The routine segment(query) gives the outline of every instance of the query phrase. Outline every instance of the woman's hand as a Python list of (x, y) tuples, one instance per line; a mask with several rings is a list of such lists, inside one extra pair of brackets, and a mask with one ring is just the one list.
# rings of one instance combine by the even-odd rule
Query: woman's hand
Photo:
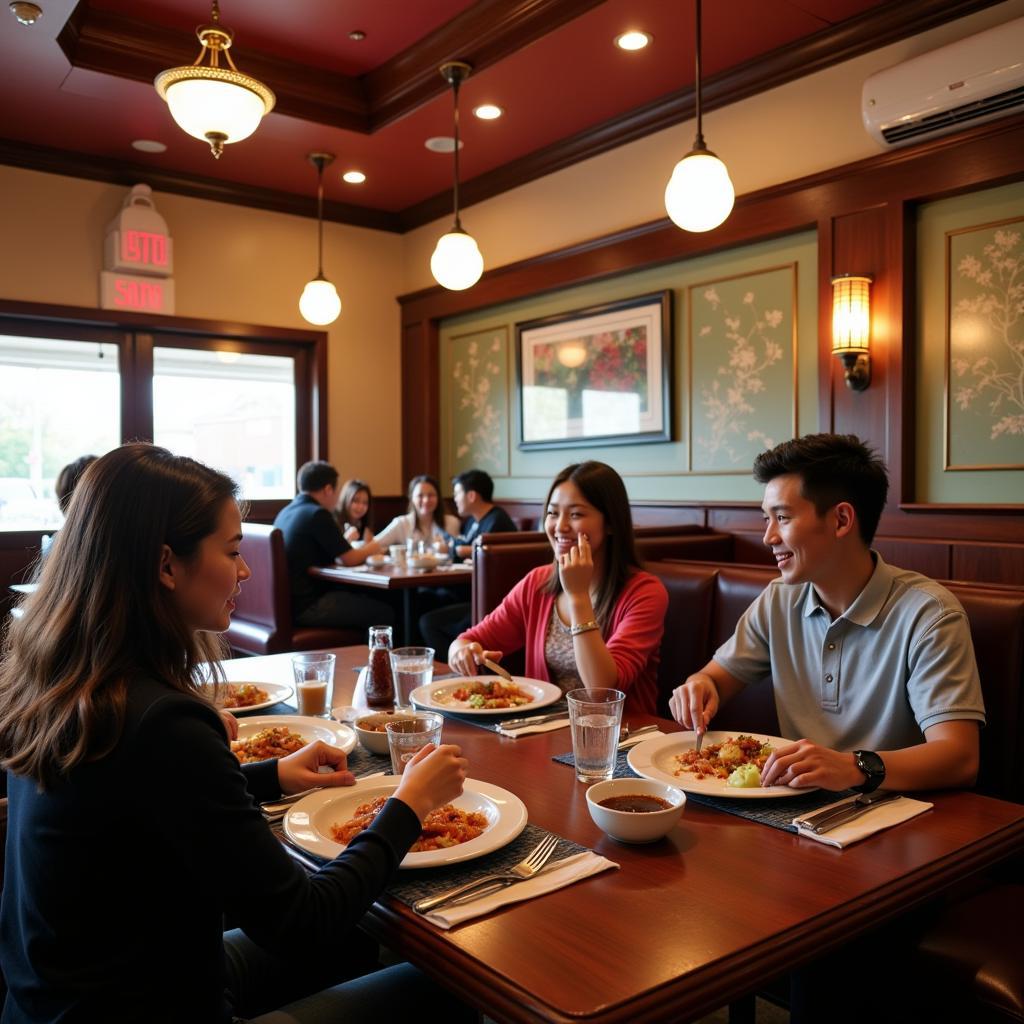
[(452, 801), (462, 793), (469, 762), (461, 754), (461, 748), (454, 745), (442, 745), (438, 747), (429, 744), (423, 748), (407, 763), (394, 796), (407, 804), (421, 821), (434, 809)]
[(502, 651), (485, 651), (479, 643), (474, 641), (466, 643), (456, 641), (449, 650), (448, 659), (449, 666), (457, 673), (464, 676), (472, 676), (477, 674), (478, 667), (485, 659), (497, 662), (502, 659)]
[(567, 552), (558, 558), (559, 574), (563, 590), (571, 597), (581, 597), (588, 594), (594, 571), (594, 565), (588, 537), (581, 533), (576, 546), (571, 547)]
[[(355, 777), (347, 768), (347, 757), (341, 749), (317, 740), (291, 754), (278, 760), (278, 780), (283, 795), (300, 792), (315, 787), (327, 787), (355, 785)], [(330, 765), (331, 773), (321, 773), (318, 769), (323, 765)]]

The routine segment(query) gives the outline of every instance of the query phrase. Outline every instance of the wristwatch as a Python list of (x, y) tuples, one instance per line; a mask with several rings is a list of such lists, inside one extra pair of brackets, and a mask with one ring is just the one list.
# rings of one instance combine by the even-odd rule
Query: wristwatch
[(851, 787), (855, 792), (864, 793), (870, 793), (877, 789), (884, 781), (886, 777), (886, 770), (883, 759), (874, 751), (858, 750), (853, 752), (856, 766), (865, 776), (866, 780), (863, 784)]

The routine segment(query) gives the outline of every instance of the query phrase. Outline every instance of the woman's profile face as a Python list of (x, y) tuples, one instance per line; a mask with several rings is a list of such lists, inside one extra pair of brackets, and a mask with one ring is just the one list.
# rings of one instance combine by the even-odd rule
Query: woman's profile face
[(353, 496), (349, 504), (349, 512), (352, 518), (357, 519), (361, 519), (367, 513), (369, 506), (369, 496), (366, 490), (360, 489)]
[(180, 559), (165, 546), (160, 571), (160, 582), (171, 591), (171, 599), (187, 625), (197, 631), (223, 632), (227, 630), (241, 583), (252, 575), (239, 550), (241, 538), (241, 516), (235, 500), (228, 500), (223, 505), (216, 530), (201, 541), (194, 556), (186, 560)]
[(605, 544), (605, 519), (602, 513), (589, 502), (575, 483), (565, 480), (552, 490), (545, 515), (545, 531), (556, 555), (562, 555), (578, 544), (579, 536), (586, 535), (593, 554), (596, 557)]
[(412, 502), (418, 516), (422, 519), (430, 518), (438, 504), (438, 493), (431, 483), (421, 482), (414, 487), (412, 494)]

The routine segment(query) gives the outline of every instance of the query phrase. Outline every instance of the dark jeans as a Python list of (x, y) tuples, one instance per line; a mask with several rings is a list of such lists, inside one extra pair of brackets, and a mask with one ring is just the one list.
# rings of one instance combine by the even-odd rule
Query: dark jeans
[(394, 625), (396, 617), (393, 608), (386, 602), (377, 598), (339, 589), (330, 591), (322, 595), (294, 617), (296, 626), (365, 630), (374, 625)]
[(446, 661), (449, 647), (459, 635), (471, 626), (471, 609), (469, 603), (459, 603), (445, 606), (426, 613), (420, 617), (418, 625), (425, 644), (435, 649), (437, 661)]

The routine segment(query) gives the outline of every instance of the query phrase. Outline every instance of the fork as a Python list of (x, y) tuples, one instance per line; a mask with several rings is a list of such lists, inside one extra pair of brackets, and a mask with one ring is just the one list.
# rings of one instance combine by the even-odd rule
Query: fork
[[(525, 859), (507, 871), (485, 876), (436, 896), (424, 898), (413, 904), (414, 912), (425, 914), (441, 906), (455, 901), (462, 902), (468, 894), (486, 887), (488, 894), (496, 888), (502, 888), (528, 879), (534, 876), (544, 868), (558, 845), (559, 837), (549, 834)], [(486, 893), (475, 893), (478, 898)]]

